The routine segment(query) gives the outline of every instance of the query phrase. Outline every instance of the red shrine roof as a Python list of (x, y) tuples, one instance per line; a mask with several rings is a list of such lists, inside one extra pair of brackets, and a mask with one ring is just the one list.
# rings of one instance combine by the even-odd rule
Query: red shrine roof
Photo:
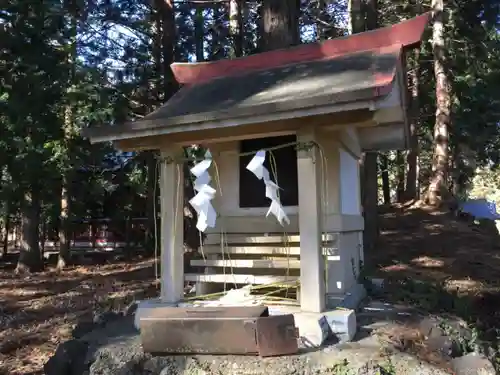
[(423, 32), (429, 21), (430, 12), (394, 25), (348, 36), (329, 40), (319, 43), (313, 43), (251, 55), (235, 59), (220, 60), (211, 62), (191, 63), (173, 63), (171, 67), (177, 81), (182, 84), (191, 84), (204, 82), (215, 78), (258, 70), (264, 70), (286, 65), (340, 57), (346, 55), (369, 50), (376, 50), (384, 47), (398, 45), (404, 48), (416, 47), (420, 44)]
[(162, 134), (196, 130), (199, 123), (249, 118), (281, 112), (302, 110), (357, 101), (375, 100), (389, 94), (394, 84), (397, 70), (401, 62), (403, 50), (418, 46), (430, 17), (429, 13), (395, 25), (328, 41), (267, 52), (231, 60), (200, 63), (173, 63), (172, 69), (177, 80), (184, 85), (172, 98), (160, 108), (139, 120), (115, 126), (107, 125), (84, 129), (83, 135), (97, 141), (136, 138), (154, 134)]

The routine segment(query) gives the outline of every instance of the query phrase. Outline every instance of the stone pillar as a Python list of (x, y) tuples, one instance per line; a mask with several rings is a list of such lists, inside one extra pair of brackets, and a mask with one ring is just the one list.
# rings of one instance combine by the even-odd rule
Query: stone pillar
[(183, 168), (182, 164), (171, 160), (183, 155), (180, 148), (176, 149), (162, 150), (161, 154), (160, 171), (161, 228), (161, 302), (174, 304), (178, 302), (183, 298), (184, 292), (184, 259), (183, 236), (183, 201), (184, 183)]
[[(323, 312), (325, 308), (325, 262), (322, 254), (321, 201), (321, 162), (319, 150), (315, 146), (307, 150), (299, 149), (297, 153), (299, 202), (300, 258), (300, 284), (300, 302), (302, 311), (317, 312)], [(297, 135), (298, 142), (310, 142), (316, 139), (314, 127), (302, 130)]]

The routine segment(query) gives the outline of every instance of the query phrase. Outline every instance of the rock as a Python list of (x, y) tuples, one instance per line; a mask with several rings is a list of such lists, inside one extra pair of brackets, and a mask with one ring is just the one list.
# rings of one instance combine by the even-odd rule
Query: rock
[(481, 355), (473, 353), (471, 353), (464, 356), (456, 358), (452, 360), (452, 368), (455, 375), (495, 375), (496, 373), (494, 368), (491, 362), (485, 357)]
[(445, 324), (450, 330), (450, 336), (451, 336), (455, 339), (461, 339), (467, 341), (471, 341), (473, 337), (473, 333), (472, 331), (463, 320), (451, 319), (450, 320), (446, 320)]
[(72, 331), (72, 337), (76, 339), (80, 338), (94, 330), (94, 329), (98, 327), (98, 325), (92, 321), (84, 321), (77, 323), (74, 327)]
[(115, 312), (109, 311), (102, 313), (95, 313), (92, 320), (88, 319), (84, 320), (80, 322), (75, 325), (72, 331), (72, 337), (76, 339), (82, 338), (82, 337), (91, 332), (97, 328), (102, 327), (111, 322), (115, 321), (121, 317), (123, 314)]
[(111, 339), (99, 346), (93, 355), (93, 360), (89, 370), (89, 375), (130, 375), (143, 374), (143, 366), (151, 357), (143, 352), (141, 347), (139, 338), (130, 336), (118, 339)]
[[(305, 351), (294, 356), (285, 356), (262, 359), (256, 356), (220, 356), (198, 355), (154, 357), (143, 351), (139, 332), (135, 329), (133, 316), (123, 316), (118, 319), (94, 330), (79, 340), (73, 340), (61, 345), (54, 356), (45, 366), (45, 375), (202, 375), (216, 374), (220, 375), (253, 374), (291, 375), (306, 374), (339, 374), (331, 371), (334, 364), (345, 359), (354, 372), (365, 366), (363, 375), (383, 374), (383, 370), (393, 365), (397, 375), (445, 375), (443, 372), (410, 356), (395, 351), (380, 357), (380, 344), (374, 339), (371, 343), (361, 342), (349, 343), (349, 347), (341, 348), (334, 344), (327, 350)], [(370, 365), (364, 366), (368, 361), (374, 361)]]
[(7, 338), (0, 342), (0, 354), (7, 354), (16, 350), (20, 347), (18, 340), (10, 339), (11, 338)]
[(131, 316), (135, 314), (137, 310), (138, 306), (138, 302), (136, 301), (134, 301), (128, 305), (125, 309), (123, 313), (124, 316)]
[(498, 350), (493, 347), (486, 345), (488, 344), (483, 344), (482, 347), (482, 353), (489, 359), (493, 362), (494, 362), (499, 353)]
[(161, 369), (160, 375), (171, 375), (176, 373), (171, 371), (173, 370), (171, 369), (170, 366), (166, 367), (162, 370)]
[(445, 336), (436, 336), (434, 337), (430, 337), (426, 340), (426, 344), (427, 348), (433, 351), (439, 352), (441, 354), (445, 356), (450, 357), (456, 356), (457, 348), (455, 344), (449, 337)]
[(44, 375), (78, 375), (83, 374), (85, 366), (85, 362), (88, 346), (85, 342), (77, 340), (70, 340), (58, 346), (54, 355), (44, 365)]
[(106, 311), (107, 312), (100, 313), (96, 313), (94, 316), (93, 322), (98, 325), (102, 327), (111, 322), (115, 321), (123, 316), (120, 312)]
[(161, 375), (177, 375), (179, 372), (179, 368), (183, 368), (183, 365), (179, 366), (179, 363), (177, 363), (174, 361), (167, 361), (164, 365), (162, 369), (158, 374)]
[(383, 370), (385, 369), (380, 366), (380, 364), (373, 361), (369, 361), (362, 367), (358, 370), (357, 375), (378, 375), (385, 374), (387, 373)]
[(445, 336), (445, 334), (444, 330), (440, 327), (440, 323), (438, 320), (431, 318), (425, 318), (420, 321), (418, 329), (422, 335), (428, 338), (433, 337)]
[(143, 367), (144, 373), (151, 374), (160, 374), (161, 372), (165, 367), (165, 362), (162, 358), (156, 357), (154, 357), (150, 359), (145, 361)]

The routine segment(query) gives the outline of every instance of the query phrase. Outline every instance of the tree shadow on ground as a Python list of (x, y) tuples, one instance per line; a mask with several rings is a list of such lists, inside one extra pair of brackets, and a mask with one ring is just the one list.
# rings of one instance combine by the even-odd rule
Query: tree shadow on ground
[(380, 219), (381, 234), (375, 250), (365, 254), (366, 269), (370, 275), (397, 280), (408, 278), (437, 283), (446, 283), (447, 287), (473, 293), (497, 291), (500, 285), (500, 238), (484, 227), (456, 217), (452, 213), (444, 211), (437, 212), (424, 208), (413, 208), (395, 207), (382, 211)]
[[(486, 356), (498, 371), (500, 371), (500, 329), (498, 324), (500, 320), (500, 313), (498, 302), (500, 298), (500, 293), (486, 292), (479, 294), (464, 293), (457, 290), (451, 290), (444, 285), (416, 281), (410, 279), (404, 280), (390, 280), (381, 291), (372, 293), (378, 300), (392, 304), (399, 304), (405, 306), (414, 306), (417, 312), (415, 321), (411, 322), (409, 326), (416, 327), (414, 323), (425, 317), (437, 318), (441, 323), (443, 328), (458, 347), (459, 353), (480, 353)], [(428, 353), (432, 355), (430, 362), (439, 361), (434, 350), (419, 351), (424, 354), (423, 360)], [(425, 350), (425, 345), (420, 344), (413, 346)], [(422, 338), (417, 337), (417, 341)]]
[(384, 278), (384, 291), (373, 292), (377, 299), (390, 303), (416, 307), (421, 311), (421, 315), (435, 315), (453, 320), (458, 318), (475, 331), (474, 337), (465, 341), (466, 351), (481, 351), (491, 359), (494, 365), (498, 366), (498, 350), (500, 335), (499, 325), (500, 319), (500, 238), (490, 225), (479, 224), (467, 217), (459, 217), (448, 211), (436, 211), (423, 207), (383, 207), (380, 220), (381, 236), (374, 252), (365, 255), (366, 265), (366, 275)]
[(70, 267), (59, 274), (51, 270), (21, 277), (15, 275), (10, 271), (0, 271), (0, 361), (9, 375), (36, 373), (53, 352), (59, 343), (71, 338), (72, 326), (82, 319), (92, 318), (94, 313), (112, 310), (122, 310), (135, 299), (150, 298), (159, 295), (159, 287), (155, 280), (154, 263), (152, 259), (116, 262), (112, 264)]

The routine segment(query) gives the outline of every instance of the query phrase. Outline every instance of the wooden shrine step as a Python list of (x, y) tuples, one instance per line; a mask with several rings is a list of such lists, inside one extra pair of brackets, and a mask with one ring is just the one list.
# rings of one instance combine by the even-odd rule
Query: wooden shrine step
[(300, 269), (300, 261), (297, 259), (246, 259), (207, 259), (205, 260), (201, 259), (197, 259), (190, 262), (192, 266), (222, 267), (247, 268), (269, 268), (292, 269)]
[[(249, 233), (229, 233), (222, 235), (219, 233), (208, 233), (204, 241), (205, 245), (212, 245), (219, 244), (222, 242), (226, 244), (238, 244), (242, 245), (247, 244), (255, 244), (259, 245), (270, 244), (277, 244), (298, 245), (300, 242), (300, 235), (296, 234), (291, 234), (285, 235), (282, 233), (271, 233), (267, 234), (257, 233), (253, 234)], [(331, 234), (323, 234), (323, 241), (326, 243), (336, 242), (337, 238), (337, 234), (333, 233)]]
[[(245, 284), (254, 284), (258, 285), (297, 281), (300, 270), (300, 236), (296, 234), (270, 233), (266, 234), (258, 233), (237, 233), (219, 234), (209, 233), (205, 239), (205, 244), (199, 249), (205, 259), (191, 259), (190, 265), (199, 269), (198, 273), (190, 273), (185, 275), (185, 281), (190, 282), (220, 284), (224, 283)], [(323, 254), (329, 258), (338, 257), (337, 246), (337, 233), (323, 235)]]
[(262, 275), (238, 274), (185, 274), (185, 280), (191, 282), (223, 283), (248, 284), (260, 285), (263, 284), (272, 284), (276, 283), (291, 284), (295, 283), (300, 278), (293, 276), (284, 276)]
[(223, 253), (228, 254), (239, 254), (244, 255), (244, 254), (267, 255), (279, 255), (283, 256), (292, 255), (296, 256), (300, 255), (300, 248), (296, 246), (289, 246), (279, 245), (267, 246), (255, 245), (251, 246), (245, 245), (231, 245), (227, 246), (215, 245), (206, 245), (200, 248), (200, 252), (204, 253), (205, 255), (218, 254), (222, 255)]
[[(230, 245), (221, 247), (221, 245), (205, 245), (199, 251), (205, 256), (219, 255), (221, 258), (225, 253), (235, 257), (244, 256), (255, 255), (256, 259), (259, 259), (259, 256), (264, 257), (283, 257), (292, 256), (296, 257), (300, 256), (300, 246), (285, 246), (281, 245), (265, 246), (253, 245), (255, 246), (241, 245)], [(323, 251), (323, 255), (328, 256), (338, 256), (337, 249), (335, 246), (324, 246)]]

